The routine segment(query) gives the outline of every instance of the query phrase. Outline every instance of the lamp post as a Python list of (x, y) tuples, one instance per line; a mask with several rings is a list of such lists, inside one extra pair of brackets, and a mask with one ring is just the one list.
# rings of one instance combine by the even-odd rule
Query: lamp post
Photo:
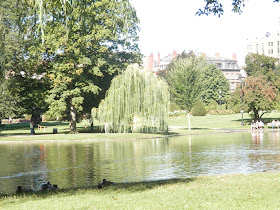
[(244, 126), (243, 115), (243, 111), (244, 113), (243, 108), (243, 86), (244, 82), (243, 80), (245, 77), (245, 71), (242, 69), (240, 72), (239, 78), (240, 80), (241, 96), (241, 112), (240, 110), (241, 114), (242, 121), (241, 122), (241, 126)]
[(240, 83), (241, 87), (241, 112), (240, 110), (242, 119), (241, 126), (244, 126), (243, 117), (243, 84), (242, 86), (243, 82), (242, 79)]
[(219, 92), (219, 100), (220, 110), (221, 108), (221, 100), (222, 96), (221, 95), (222, 91), (220, 89)]

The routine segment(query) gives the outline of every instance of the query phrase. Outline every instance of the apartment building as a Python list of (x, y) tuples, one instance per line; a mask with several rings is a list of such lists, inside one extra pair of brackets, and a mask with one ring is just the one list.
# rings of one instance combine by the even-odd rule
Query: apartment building
[(271, 32), (267, 32), (263, 34), (263, 36), (251, 38), (247, 38), (246, 41), (246, 46), (245, 50), (246, 54), (247, 54), (251, 53), (264, 55), (274, 57), (280, 59), (280, 16), (278, 19), (278, 24), (275, 29)]
[[(218, 53), (217, 53), (212, 57), (206, 56), (206, 54), (202, 53), (201, 55), (205, 57), (209, 60), (209, 62), (214, 64), (216, 65), (218, 69), (220, 69), (230, 84), (230, 91), (233, 92), (240, 84), (240, 76), (242, 73), (242, 77), (246, 77), (245, 71), (241, 68), (240, 68), (236, 59), (236, 54), (233, 54), (231, 59), (227, 58), (220, 57)], [(145, 68), (156, 73), (160, 72), (158, 71), (163, 71), (170, 62), (177, 57), (177, 55), (176, 51), (173, 51), (173, 53), (161, 58), (159, 52), (155, 60), (153, 53), (152, 55), (152, 53), (148, 56), (144, 57), (144, 68)]]
[(236, 53), (232, 54), (232, 58), (226, 58), (220, 57), (218, 53), (216, 53), (214, 57), (208, 57), (210, 63), (212, 63), (216, 65), (218, 69), (220, 69), (226, 78), (229, 82), (230, 86), (230, 91), (233, 92), (240, 84), (240, 77), (246, 77), (245, 71), (240, 67), (239, 67), (238, 63), (236, 59)]

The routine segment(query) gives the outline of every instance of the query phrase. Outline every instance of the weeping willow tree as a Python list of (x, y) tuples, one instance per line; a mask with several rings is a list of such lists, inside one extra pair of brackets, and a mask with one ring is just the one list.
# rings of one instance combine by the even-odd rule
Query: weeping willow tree
[(124, 72), (113, 79), (110, 87), (106, 94), (105, 99), (101, 101), (98, 111), (99, 113), (99, 120), (109, 132), (148, 132), (151, 130), (163, 130), (168, 128), (166, 122), (169, 106), (169, 93), (167, 84), (152, 73), (145, 70), (140, 70), (138, 64), (128, 66), (128, 67)]

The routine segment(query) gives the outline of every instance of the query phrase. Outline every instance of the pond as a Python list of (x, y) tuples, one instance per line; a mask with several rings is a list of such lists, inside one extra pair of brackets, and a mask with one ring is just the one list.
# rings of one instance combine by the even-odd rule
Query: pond
[(192, 177), (202, 175), (226, 174), (241, 173), (250, 173), (266, 171), (275, 171), (280, 169), (280, 131), (269, 132), (256, 131), (252, 133), (250, 132), (219, 134), (197, 135), (155, 139), (120, 140), (104, 141), (87, 141), (70, 143), (68, 142), (38, 143), (0, 143), (0, 194), (14, 193), (18, 185), (35, 190), (40, 190), (41, 184), (49, 181), (54, 184), (56, 184), (61, 188), (69, 188), (94, 186), (104, 178), (111, 181), (118, 182), (128, 182)]

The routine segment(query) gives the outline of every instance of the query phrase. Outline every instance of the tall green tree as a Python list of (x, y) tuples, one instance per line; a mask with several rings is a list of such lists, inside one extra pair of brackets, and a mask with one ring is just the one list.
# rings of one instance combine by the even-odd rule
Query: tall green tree
[(138, 65), (134, 64), (129, 66), (123, 73), (114, 78), (104, 100), (103, 99), (99, 106), (99, 116), (100, 120), (103, 124), (107, 123), (109, 128), (110, 132), (131, 132), (148, 131), (151, 129), (167, 129), (166, 119), (167, 120), (169, 105), (169, 93), (167, 83), (156, 76), (156, 75), (145, 70), (140, 70)]
[(239, 90), (243, 98), (244, 103), (248, 112), (253, 111), (255, 120), (261, 118), (263, 113), (260, 113), (260, 111), (270, 111), (274, 109), (278, 105), (276, 104), (280, 102), (279, 101), (278, 91), (271, 81), (268, 81), (267, 77), (263, 75), (260, 75), (256, 76), (250, 76), (246, 78), (244, 87), (240, 90), (239, 88)]
[[(211, 64), (206, 67), (204, 72), (203, 73), (203, 87), (202, 98), (203, 102), (207, 105), (213, 100), (215, 100), (218, 104), (220, 100), (220, 95), (221, 95), (222, 99), (224, 99), (220, 101), (224, 104), (229, 97), (230, 96), (230, 92), (229, 90), (230, 88), (228, 80), (225, 77), (221, 70), (216, 67), (215, 65)], [(221, 91), (221, 94), (218, 92)]]
[(179, 58), (173, 61), (171, 66), (167, 73), (167, 81), (169, 85), (171, 95), (175, 101), (182, 109), (186, 110), (191, 111), (192, 108), (195, 102), (201, 97), (202, 91), (203, 82), (202, 77), (204, 71), (207, 66), (206, 62), (201, 58), (196, 57), (194, 56), (184, 58)]
[(272, 57), (263, 55), (255, 54), (250, 54), (246, 56), (245, 61), (246, 65), (245, 70), (248, 76), (254, 76), (265, 75), (268, 81), (272, 82), (276, 87), (279, 91), (280, 89), (280, 68), (279, 59)]
[(13, 77), (16, 73), (20, 67), (20, 64), (23, 60), (23, 47), (22, 42), (24, 37), (21, 32), (20, 27), (19, 15), (23, 13), (23, 8), (22, 4), (19, 4), (19, 1), (9, 0), (4, 1), (0, 1), (0, 60), (0, 118), (4, 118), (13, 117), (18, 114), (21, 114), (22, 108), (21, 110), (20, 103), (21, 101), (19, 95), (13, 94), (13, 90), (15, 87), (14, 83), (11, 81)]
[[(171, 96), (172, 98), (180, 108), (186, 110), (190, 113), (193, 107), (197, 100), (201, 98), (203, 84), (202, 75), (207, 65), (206, 61), (202, 57), (190, 56), (186, 58), (179, 58), (173, 61), (168, 70), (167, 75), (167, 81), (169, 85)], [(189, 130), (190, 128), (190, 117), (189, 119)]]
[(245, 81), (242, 82), (242, 89), (238, 88), (235, 93), (233, 98), (233, 102), (235, 105), (240, 104), (240, 101), (243, 100), (244, 109), (249, 112), (252, 111), (254, 114), (254, 119), (258, 119), (261, 118), (264, 112), (261, 113), (260, 111), (269, 111), (274, 109), (278, 107), (279, 101), (280, 78), (279, 71), (278, 59), (271, 57), (263, 55), (255, 54), (250, 54), (245, 57), (246, 67), (245, 69), (248, 76)]
[(21, 100), (19, 96), (16, 96), (12, 95), (9, 89), (10, 85), (8, 84), (9, 82), (9, 80), (5, 80), (0, 83), (0, 125), (1, 123), (1, 119), (6, 118), (13, 117), (17, 116), (23, 112), (20, 105), (19, 104)]
[(38, 61), (36, 66), (40, 66), (43, 63), (47, 63), (48, 67), (43, 70), (40, 74), (44, 74), (50, 82), (50, 89), (46, 100), (49, 105), (48, 113), (52, 115), (59, 115), (70, 121), (70, 127), (72, 132), (76, 132), (76, 123), (79, 116), (85, 110), (89, 111), (90, 104), (97, 104), (101, 98), (98, 94), (105, 94), (104, 89), (108, 88), (111, 78), (119, 71), (127, 66), (130, 62), (140, 62), (140, 55), (137, 43), (138, 21), (135, 10), (130, 4), (128, 0), (115, 1), (113, 0), (95, 0), (75, 1), (45, 0), (41, 1), (35, 0), (23, 1), (28, 11), (28, 16), (22, 16), (23, 28), (28, 30), (25, 31), (25, 56), (30, 66)]
[(275, 76), (276, 71), (276, 67), (279, 60), (279, 59), (268, 56), (257, 54), (250, 54), (245, 57), (245, 61), (246, 65), (245, 70), (248, 76), (256, 76), (261, 74), (264, 75), (268, 76), (268, 79), (273, 79), (276, 75)]

